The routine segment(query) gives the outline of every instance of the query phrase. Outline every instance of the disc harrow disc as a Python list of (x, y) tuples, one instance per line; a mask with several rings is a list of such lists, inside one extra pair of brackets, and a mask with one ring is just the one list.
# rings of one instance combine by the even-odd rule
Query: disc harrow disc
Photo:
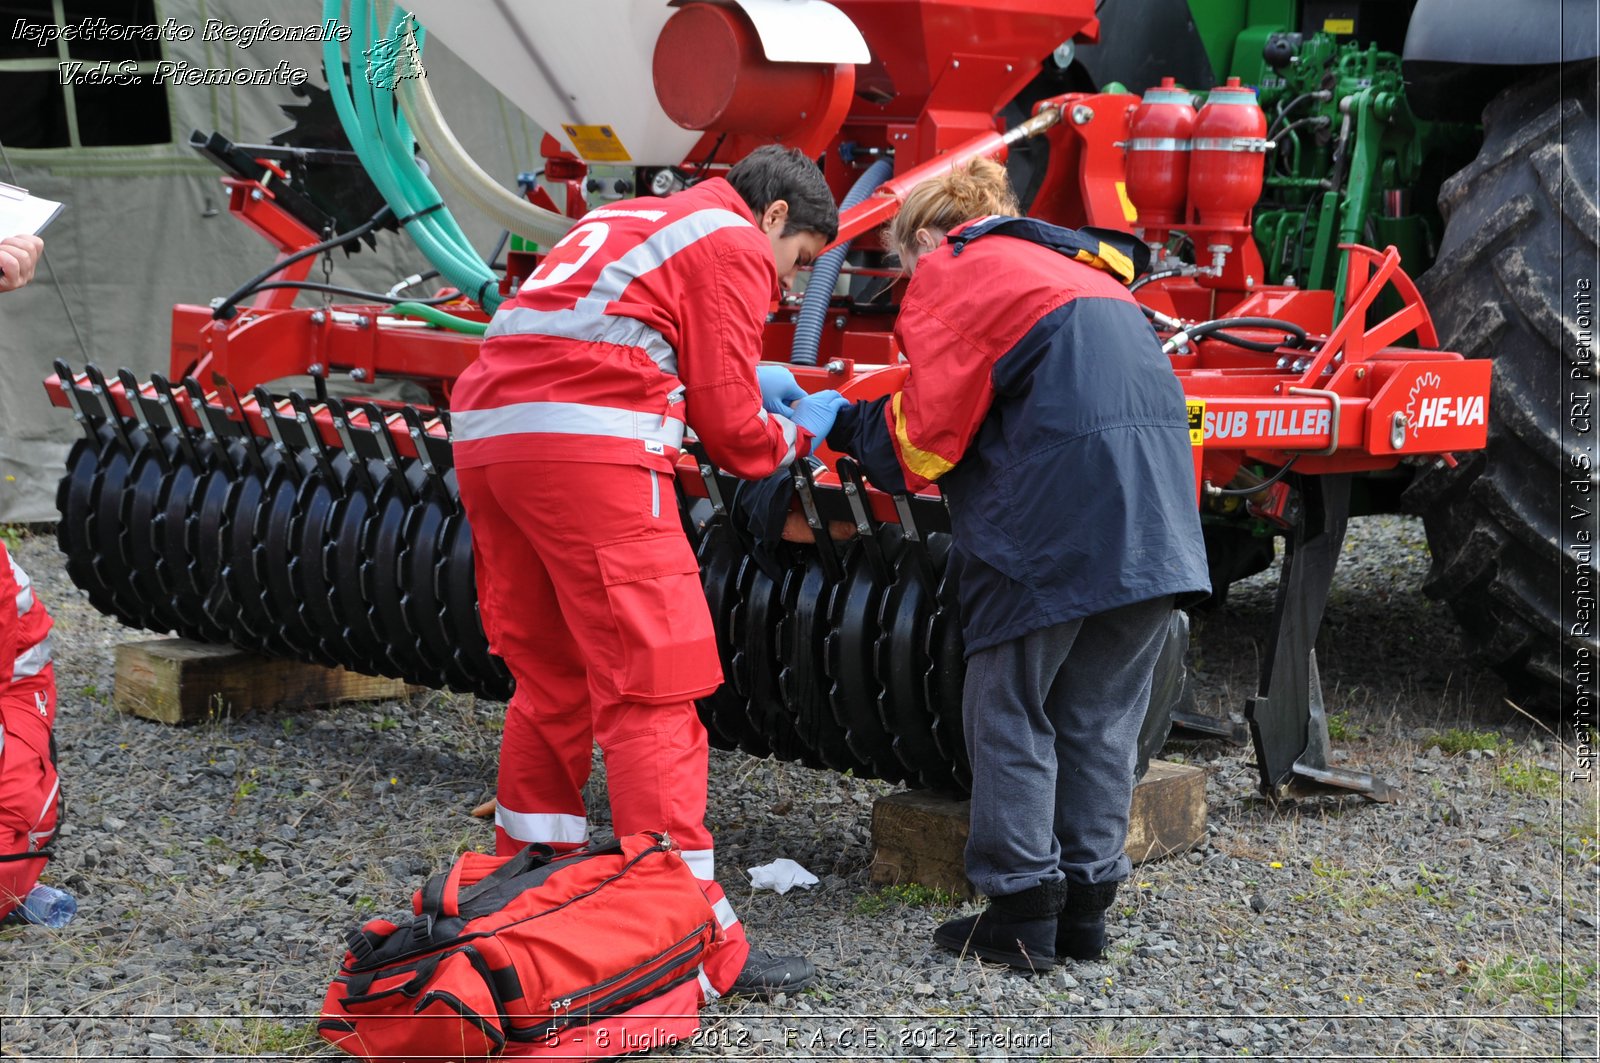
[(273, 466), (264, 488), (262, 506), (257, 516), (251, 548), (255, 579), (260, 588), (256, 610), (264, 630), (271, 632), (289, 646), (292, 656), (325, 664), (339, 663), (324, 655), (317, 633), (308, 629), (301, 619), (297, 592), (290, 575), (296, 558), (295, 522), (301, 489), (307, 478), (316, 474), (310, 455), (302, 451), (285, 458)]
[(496, 700), (508, 700), (515, 685), (503, 661), (491, 652), (481, 621), (476, 590), (470, 525), (465, 514), (459, 508), (445, 521), (444, 544), (436, 577), (436, 588), (443, 607), (442, 618), (456, 650), (455, 665), (470, 681), (469, 689), (481, 696)]
[(90, 529), (94, 511), (94, 499), (100, 476), (100, 455), (111, 438), (111, 429), (101, 426), (93, 439), (86, 436), (76, 441), (68, 456), (66, 473), (58, 486), (56, 504), (61, 517), (56, 529), (58, 545), (66, 560), (66, 569), (74, 584), (86, 593), (91, 604), (101, 612), (116, 616), (115, 604), (109, 588), (101, 579), (95, 564), (95, 549)]
[[(187, 460), (180, 447), (169, 472), (163, 479), (152, 532), (158, 557), (156, 569), (159, 582), (182, 622), (178, 630), (186, 638), (212, 643), (228, 641), (228, 631), (207, 613), (204, 594), (198, 590), (192, 578), (193, 558), (190, 549), (189, 525), (192, 515), (199, 510), (207, 475), (207, 464), (197, 465)], [(211, 448), (203, 440), (194, 446), (202, 462), (209, 463)]]
[(403, 531), (412, 499), (419, 496), (423, 488), (424, 471), (413, 461), (385, 480), (377, 495), (374, 514), (367, 524), (366, 540), (361, 553), (361, 586), (368, 608), (369, 622), (379, 635), (388, 664), (384, 673), (423, 685), (440, 686), (442, 678), (413, 652), (415, 643), (407, 625), (401, 598), (399, 561), (404, 540)]
[(958, 787), (964, 791), (970, 790), (971, 770), (963, 733), (962, 702), (965, 673), (964, 643), (960, 626), (955, 577), (949, 565), (949, 535), (935, 533), (928, 538), (937, 576), (937, 586), (924, 649), (930, 668), (925, 678), (926, 702), (933, 715), (933, 738), (940, 753), (951, 766), (952, 775)]
[(430, 480), (424, 499), (409, 509), (402, 527), (402, 547), (398, 562), (401, 585), (401, 607), (412, 650), (436, 678), (432, 685), (464, 689), (471, 682), (455, 666), (452, 647), (441, 620), (439, 600), (435, 592), (434, 579), (449, 502), (437, 480)]
[(159, 579), (160, 554), (156, 536), (162, 490), (176, 447), (173, 439), (153, 439), (144, 430), (130, 434), (137, 448), (131, 464), (123, 497), (122, 527), (119, 536), (119, 552), (130, 595), (142, 604), (143, 627), (161, 633), (174, 631), (187, 636), (192, 629), (181, 612), (174, 608), (171, 597)]
[(927, 704), (925, 678), (932, 665), (926, 656), (926, 628), (933, 609), (933, 590), (925, 570), (927, 563), (921, 544), (905, 541), (895, 562), (895, 577), (884, 597), (880, 610), (880, 633), (875, 648), (874, 670), (883, 689), (878, 705), (881, 722), (894, 737), (893, 748), (908, 775), (930, 789), (949, 790), (955, 788), (949, 764), (932, 738), (933, 720)]
[(106, 591), (105, 604), (96, 606), (131, 627), (144, 627), (144, 609), (127, 578), (126, 564), (122, 555), (123, 520), (127, 501), (126, 493), (133, 456), (112, 433), (98, 454), (98, 465), (89, 517), (85, 527), (92, 554), (91, 563), (96, 581)]
[(846, 731), (836, 721), (828, 701), (826, 676), (822, 670), (823, 644), (827, 633), (826, 610), (828, 597), (832, 589), (820, 558), (812, 551), (805, 551), (804, 561), (789, 567), (782, 585), (781, 598), (784, 613), (778, 627), (777, 642), (780, 666), (777, 683), (797, 737), (822, 765), (835, 770), (863, 772), (867, 768), (849, 747)]
[(871, 776), (899, 782), (907, 777), (893, 749), (893, 736), (882, 724), (875, 707), (883, 691), (873, 668), (874, 648), (880, 633), (879, 615), (887, 584), (866, 561), (866, 545), (858, 542), (845, 559), (845, 579), (831, 590), (827, 607), (827, 634), (824, 639), (823, 665), (828, 683), (828, 700), (836, 724), (844, 730), (846, 742), (857, 760), (866, 765)]
[(387, 470), (380, 462), (367, 463), (367, 481), (352, 473), (345, 494), (336, 500), (329, 518), (322, 568), (330, 587), (330, 608), (337, 622), (341, 639), (351, 655), (350, 667), (365, 674), (386, 674), (392, 671), (382, 637), (372, 622), (369, 602), (363, 593), (362, 570), (362, 547), (375, 507), (375, 492), (387, 475)]
[(700, 538), (697, 553), (700, 565), (702, 585), (716, 634), (724, 681), (718, 689), (698, 703), (701, 717), (714, 743), (720, 748), (739, 749), (757, 756), (764, 756), (771, 752), (746, 713), (746, 700), (733, 683), (734, 631), (735, 614), (740, 604), (740, 584), (744, 553), (725, 515), (709, 521)]

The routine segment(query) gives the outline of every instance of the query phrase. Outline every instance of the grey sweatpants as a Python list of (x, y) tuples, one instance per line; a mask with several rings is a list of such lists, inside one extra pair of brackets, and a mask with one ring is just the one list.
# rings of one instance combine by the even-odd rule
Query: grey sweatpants
[(974, 653), (968, 660), (963, 696), (964, 733), (973, 771), (970, 836), (966, 851), (967, 876), (985, 896), (1003, 896), (1062, 878), (1085, 884), (1124, 880), (1131, 868), (1124, 852), (1137, 756), (1137, 743), (1159, 653), (1173, 605), (1169, 595), (1047, 628)]

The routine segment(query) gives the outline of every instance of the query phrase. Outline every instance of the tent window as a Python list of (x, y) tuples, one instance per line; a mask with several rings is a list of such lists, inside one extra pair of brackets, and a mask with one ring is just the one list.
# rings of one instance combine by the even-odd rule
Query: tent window
[[(166, 90), (152, 79), (162, 51), (158, 40), (56, 40), (48, 43), (9, 32), (0, 44), (0, 101), (0, 142), (11, 148), (56, 148), (166, 144), (172, 140)], [(116, 28), (157, 26), (154, 0), (0, 0), (0, 27), (15, 27), (19, 21), (41, 27), (81, 26), (86, 20), (99, 19)]]

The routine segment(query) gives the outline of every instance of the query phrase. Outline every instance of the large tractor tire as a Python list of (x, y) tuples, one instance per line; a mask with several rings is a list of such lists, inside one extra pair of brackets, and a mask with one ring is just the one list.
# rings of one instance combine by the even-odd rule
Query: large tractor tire
[(1494, 360), (1488, 450), (1467, 456), (1455, 468), (1427, 470), (1408, 490), (1407, 508), (1423, 514), (1433, 560), (1424, 590), (1452, 607), (1476, 656), (1504, 677), (1517, 704), (1550, 716), (1575, 697), (1574, 677), (1563, 666), (1574, 640), (1560, 624), (1560, 591), (1577, 577), (1578, 560), (1561, 546), (1561, 482), (1576, 471), (1577, 446), (1563, 444), (1569, 353), (1577, 347), (1578, 333), (1572, 302), (1577, 276), (1590, 276), (1596, 253), (1596, 116), (1593, 103), (1596, 66), (1592, 61), (1519, 83), (1496, 97), (1484, 111), (1485, 140), (1477, 159), (1443, 184), (1439, 204), (1447, 225), (1435, 265), (1418, 281), (1446, 349)]

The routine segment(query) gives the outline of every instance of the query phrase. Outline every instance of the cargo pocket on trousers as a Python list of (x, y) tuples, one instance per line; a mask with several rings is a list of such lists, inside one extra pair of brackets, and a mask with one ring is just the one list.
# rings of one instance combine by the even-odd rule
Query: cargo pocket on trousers
[(723, 682), (715, 636), (693, 552), (681, 534), (674, 532), (597, 544), (596, 554), (620, 640), (619, 655), (610, 668), (615, 688), (626, 699), (648, 703), (664, 703), (695, 699), (710, 694)]

